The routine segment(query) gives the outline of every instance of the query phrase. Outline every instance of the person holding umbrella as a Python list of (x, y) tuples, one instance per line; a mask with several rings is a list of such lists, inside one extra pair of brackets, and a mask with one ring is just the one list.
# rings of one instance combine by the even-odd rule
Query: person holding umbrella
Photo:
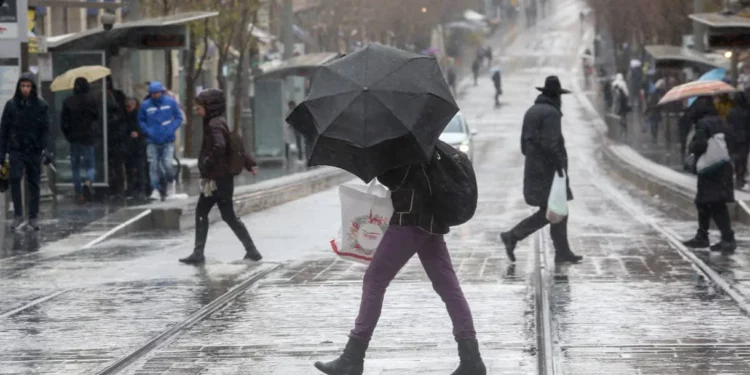
[[(430, 180), (429, 165), (433, 160), (439, 135), (458, 110), (437, 62), (433, 57), (419, 55), (373, 43), (353, 53), (324, 65), (316, 72), (308, 97), (292, 112), (287, 121), (300, 131), (313, 146), (310, 153), (309, 165), (329, 165), (347, 170), (367, 183), (375, 178), (390, 189), (395, 213), (364, 276), (359, 312), (342, 354), (334, 361), (314, 363), (317, 369), (328, 375), (363, 375), (365, 354), (380, 316), (387, 287), (410, 258), (417, 253), (435, 290), (442, 298), (452, 322), (454, 336), (458, 344), (460, 364), (454, 375), (484, 375), (487, 371), (480, 354), (471, 311), (462, 291), (443, 238), (449, 230), (433, 196), (441, 182)], [(361, 111), (365, 104), (369, 110)]]
[[(568, 163), (567, 153), (561, 127), (561, 96), (571, 92), (562, 88), (558, 76), (548, 76), (543, 87), (537, 89), (541, 92), (534, 104), (526, 113), (524, 118), (521, 142), (521, 152), (525, 155), (524, 197), (528, 205), (539, 208), (539, 210), (519, 223), (510, 231), (500, 234), (509, 259), (515, 263), (516, 259), (514, 253), (517, 243), (550, 223), (546, 217), (547, 203), (555, 173), (561, 176), (567, 175)], [(571, 252), (567, 236), (567, 216), (562, 222), (551, 225), (550, 231), (555, 250), (555, 263), (576, 263), (581, 261), (583, 257)], [(573, 196), (568, 185), (568, 200), (572, 200)]]
[[(98, 127), (100, 116), (99, 110), (100, 106), (90, 93), (90, 86), (85, 77), (78, 77), (75, 81), (72, 95), (64, 100), (61, 115), (61, 131), (70, 145), (70, 156), (73, 182), (76, 195), (80, 205), (93, 199), (93, 183), (96, 177), (95, 158), (95, 148), (96, 138), (100, 131)], [(81, 166), (85, 171), (83, 182), (81, 180)]]

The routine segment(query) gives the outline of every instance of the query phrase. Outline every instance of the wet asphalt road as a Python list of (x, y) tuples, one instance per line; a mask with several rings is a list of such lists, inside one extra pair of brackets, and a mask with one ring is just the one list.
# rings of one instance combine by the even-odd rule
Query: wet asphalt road
[[(750, 321), (736, 303), (705, 278), (670, 243), (658, 227), (688, 237), (694, 230), (693, 221), (681, 210), (651, 198), (606, 175), (596, 158), (602, 141), (591, 124), (592, 117), (572, 94), (564, 98), (564, 130), (570, 155), (571, 185), (577, 199), (571, 203), (570, 240), (575, 251), (587, 257), (581, 265), (551, 267), (550, 282), (544, 285), (550, 305), (549, 353), (538, 344), (535, 297), (539, 290), (534, 280), (535, 252), (541, 250), (552, 256), (547, 231), (518, 245), (518, 262), (512, 266), (506, 259), (497, 235), (533, 211), (522, 202), (523, 159), (518, 146), (522, 116), (547, 74), (559, 74), (565, 86), (571, 86), (581, 38), (578, 26), (579, 1), (558, 0), (557, 8), (539, 28), (524, 31), (503, 54), (504, 92), (502, 108), (493, 109), (493, 86), (488, 76), (462, 94), (458, 102), (473, 127), (479, 130), (475, 154), (481, 202), (475, 220), (452, 231), (447, 240), (455, 266), (472, 309), (483, 355), (491, 374), (540, 374), (539, 353), (549, 354), (555, 374), (750, 374)], [(191, 250), (192, 234), (143, 235), (107, 242), (91, 249), (49, 258), (11, 258), (0, 261), (0, 374), (97, 374), (156, 338), (162, 338), (113, 374), (257, 374), (290, 375), (315, 373), (311, 362), (335, 357), (340, 352), (357, 311), (364, 266), (335, 259), (328, 245), (339, 224), (337, 192), (332, 190), (244, 218), (266, 258), (259, 264), (242, 263), (242, 247), (223, 223), (213, 227), (209, 236), (208, 264), (200, 269), (181, 265), (175, 260)], [(366, 375), (450, 374), (457, 362), (449, 318), (416, 259), (408, 264), (388, 289), (383, 315), (368, 352)], [(744, 295), (748, 295), (748, 227), (737, 227), (741, 252), (733, 257), (698, 254)], [(238, 286), (249, 286), (221, 307), (221, 295)], [(203, 306), (217, 306), (213, 313), (194, 319)], [(166, 335), (173, 326), (182, 329)]]

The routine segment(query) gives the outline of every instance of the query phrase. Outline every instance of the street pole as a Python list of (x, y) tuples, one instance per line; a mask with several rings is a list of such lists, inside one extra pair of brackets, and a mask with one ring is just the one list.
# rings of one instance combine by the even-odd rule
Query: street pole
[[(693, 25), (694, 47), (695, 50), (702, 53), (706, 51), (704, 40), (705, 32), (705, 26), (699, 22), (693, 21)], [(705, 0), (693, 0), (693, 13), (703, 13), (705, 8)]]
[(290, 59), (293, 55), (293, 47), (294, 43), (293, 30), (293, 0), (284, 0), (283, 15), (283, 24), (284, 28), (283, 32), (284, 36), (284, 60)]

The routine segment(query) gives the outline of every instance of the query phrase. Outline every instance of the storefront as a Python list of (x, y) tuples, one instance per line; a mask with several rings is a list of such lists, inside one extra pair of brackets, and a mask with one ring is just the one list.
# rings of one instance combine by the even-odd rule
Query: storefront
[[(130, 82), (138, 84), (131, 79), (122, 79), (132, 77), (136, 74), (128, 64), (113, 64), (114, 61), (133, 51), (152, 50), (184, 50), (190, 45), (188, 23), (215, 16), (219, 12), (192, 12), (163, 17), (115, 24), (111, 30), (105, 31), (101, 27), (80, 33), (64, 35), (48, 38), (47, 45), (49, 53), (47, 57), (52, 64), (48, 72), (40, 74), (40, 78), (43, 94), (49, 101), (53, 123), (52, 135), (55, 147), (58, 186), (65, 187), (71, 186), (72, 174), (69, 156), (69, 145), (60, 132), (60, 115), (63, 101), (72, 94), (72, 91), (50, 92), (49, 87), (53, 78), (71, 69), (89, 65), (103, 65), (112, 69), (115, 82)], [(94, 185), (98, 187), (107, 186), (109, 181), (108, 154), (108, 132), (109, 126), (107, 116), (102, 116), (100, 121), (101, 125), (96, 146), (96, 163), (97, 175)], [(100, 80), (91, 84), (91, 91), (99, 101), (101, 107), (99, 112), (105, 114), (108, 103), (106, 81)]]

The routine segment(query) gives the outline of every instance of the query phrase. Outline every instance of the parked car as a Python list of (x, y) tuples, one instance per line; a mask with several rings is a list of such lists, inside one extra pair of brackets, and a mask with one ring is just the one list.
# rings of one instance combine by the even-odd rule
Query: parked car
[(473, 161), (474, 157), (474, 147), (473, 138), (478, 132), (470, 129), (463, 113), (458, 112), (450, 122), (440, 136), (440, 140), (449, 144), (465, 154)]

